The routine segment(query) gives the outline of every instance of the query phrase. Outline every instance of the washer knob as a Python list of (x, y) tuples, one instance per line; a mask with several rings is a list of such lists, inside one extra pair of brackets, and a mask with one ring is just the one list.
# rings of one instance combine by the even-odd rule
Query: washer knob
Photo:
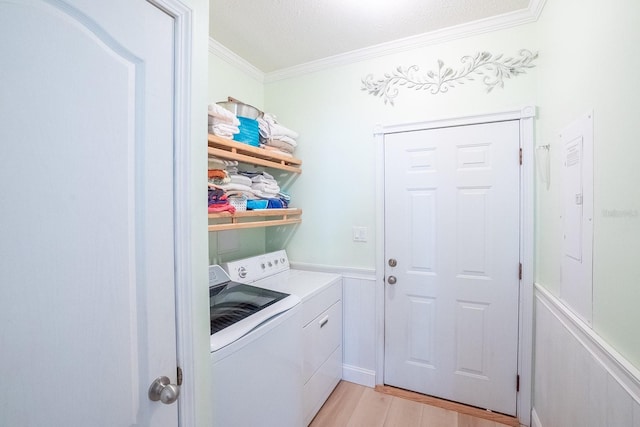
[(245, 267), (244, 266), (240, 266), (238, 270), (238, 274), (240, 278), (246, 278), (247, 274), (247, 271)]

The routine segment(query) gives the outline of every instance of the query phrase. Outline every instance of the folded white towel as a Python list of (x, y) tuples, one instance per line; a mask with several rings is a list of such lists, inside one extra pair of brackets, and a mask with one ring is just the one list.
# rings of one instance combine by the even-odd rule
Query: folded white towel
[(210, 126), (208, 132), (221, 138), (228, 139), (233, 139), (233, 134), (228, 132), (221, 131), (217, 129), (216, 129), (212, 126)]
[(244, 192), (253, 193), (253, 192), (252, 188), (246, 185), (245, 185), (232, 182), (231, 183), (220, 185), (217, 186), (225, 191), (240, 191)]
[(251, 178), (252, 183), (268, 183), (270, 184), (275, 183), (277, 186), (277, 181), (270, 175), (264, 173), (261, 175), (256, 175)]
[(271, 152), (276, 153), (283, 156), (289, 157), (293, 157), (292, 152), (289, 152), (282, 148), (280, 148), (262, 143), (261, 142), (260, 147)]
[(238, 162), (234, 160), (227, 160), (221, 159), (214, 157), (209, 157), (208, 159), (209, 169), (227, 169), (228, 172), (231, 173), (230, 168), (238, 165)]
[(256, 119), (258, 123), (260, 136), (264, 138), (270, 138), (270, 131), (269, 124), (265, 121), (263, 117), (260, 117)]
[(225, 133), (238, 134), (240, 131), (238, 126), (230, 125), (232, 124), (221, 123), (217, 123), (213, 125), (212, 124), (212, 128), (217, 131)]
[(251, 179), (245, 176), (236, 174), (231, 174), (230, 177), (231, 179), (231, 183), (241, 184), (243, 185), (250, 186), (253, 184), (252, 183)]
[(263, 199), (267, 199), (276, 198), (278, 197), (278, 193), (262, 192), (257, 190), (253, 190), (254, 197), (257, 197)]
[(278, 123), (274, 115), (268, 113), (264, 113), (263, 118), (258, 120), (259, 128), (261, 131), (261, 135), (266, 138), (272, 138), (282, 136), (286, 136), (295, 140), (299, 137), (299, 134), (295, 131), (288, 128)]
[(208, 110), (211, 114), (213, 116), (223, 122), (229, 123), (239, 127), (240, 122), (235, 114), (221, 106), (215, 103), (213, 103), (208, 105)]
[(292, 154), (295, 150), (295, 149), (296, 148), (289, 144), (279, 140), (262, 140), (261, 143), (267, 147), (285, 152)]
[(251, 189), (255, 191), (259, 191), (265, 193), (267, 193), (276, 194), (280, 192), (280, 188), (276, 183), (276, 185), (269, 183), (254, 183), (251, 185)]

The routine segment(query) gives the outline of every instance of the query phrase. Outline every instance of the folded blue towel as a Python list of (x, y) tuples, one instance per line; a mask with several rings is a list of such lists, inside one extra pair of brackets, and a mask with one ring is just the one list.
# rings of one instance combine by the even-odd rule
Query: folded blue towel
[(247, 210), (262, 209), (266, 209), (268, 205), (268, 200), (256, 199), (249, 199), (251, 200), (247, 200)]
[(283, 208), (283, 203), (280, 199), (274, 198), (270, 198), (272, 199), (268, 199), (268, 203), (267, 208), (270, 209), (279, 209)]

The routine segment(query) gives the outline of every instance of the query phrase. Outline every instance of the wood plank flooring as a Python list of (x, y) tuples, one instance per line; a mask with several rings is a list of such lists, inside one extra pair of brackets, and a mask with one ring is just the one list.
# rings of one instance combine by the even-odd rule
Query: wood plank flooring
[(311, 423), (310, 427), (469, 427), (497, 427), (518, 426), (517, 419), (422, 395), (388, 387), (378, 387), (376, 390), (345, 381), (341, 381)]

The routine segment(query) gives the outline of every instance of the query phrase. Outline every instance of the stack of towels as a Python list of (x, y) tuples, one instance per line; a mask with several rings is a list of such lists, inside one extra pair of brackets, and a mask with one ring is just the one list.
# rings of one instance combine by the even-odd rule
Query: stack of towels
[(235, 167), (229, 167), (225, 170), (209, 170), (210, 208), (212, 203), (211, 196), (211, 190), (223, 191), (225, 197), (218, 200), (217, 209), (223, 209), (220, 205), (227, 197), (242, 196), (247, 197), (247, 209), (279, 208), (288, 207), (290, 197), (282, 192), (273, 176), (266, 172), (254, 171), (240, 171)]
[(261, 199), (266, 199), (277, 198), (280, 191), (280, 188), (273, 176), (272, 176), (266, 172), (242, 172), (243, 175), (251, 179), (251, 190), (253, 191), (254, 195)]
[(274, 150), (286, 155), (292, 155), (297, 145), (298, 133), (278, 123), (275, 116), (265, 112), (262, 117), (257, 119), (259, 127), (261, 146), (266, 149)]
[(224, 185), (231, 182), (229, 175), (224, 169), (208, 169), (208, 212), (213, 213), (227, 211), (231, 213), (235, 213), (235, 208), (229, 202), (228, 195), (220, 186)]
[(213, 134), (220, 137), (232, 140), (234, 135), (239, 133), (240, 122), (235, 114), (217, 104), (213, 103), (208, 105), (209, 115), (209, 133)]
[(225, 191), (215, 186), (210, 184), (208, 191), (208, 213), (228, 212), (232, 214), (235, 213), (236, 208), (229, 203), (228, 196)]

